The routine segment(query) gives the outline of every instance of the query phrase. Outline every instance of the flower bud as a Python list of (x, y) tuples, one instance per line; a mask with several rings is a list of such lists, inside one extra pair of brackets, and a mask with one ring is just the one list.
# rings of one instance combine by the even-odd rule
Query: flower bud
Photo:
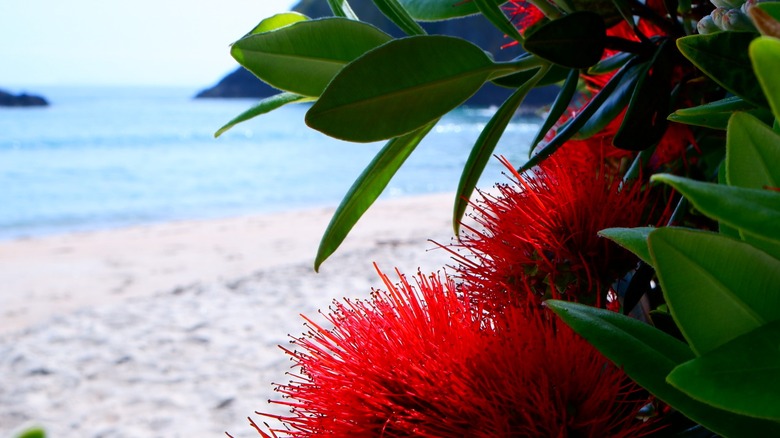
[(726, 30), (723, 27), (723, 18), (729, 10), (728, 8), (718, 7), (710, 13), (710, 16), (717, 27), (722, 30)]
[(699, 34), (708, 34), (717, 32), (722, 31), (715, 23), (711, 15), (707, 15), (700, 20), (697, 24), (697, 29)]
[(732, 9), (725, 13), (722, 18), (721, 26), (724, 30), (739, 31), (754, 31), (756, 30), (752, 22), (748, 16), (742, 13), (740, 9)]
[(749, 0), (745, 1), (740, 8), (740, 9), (743, 13), (747, 14), (748, 9), (753, 6), (757, 3), (757, 0)]

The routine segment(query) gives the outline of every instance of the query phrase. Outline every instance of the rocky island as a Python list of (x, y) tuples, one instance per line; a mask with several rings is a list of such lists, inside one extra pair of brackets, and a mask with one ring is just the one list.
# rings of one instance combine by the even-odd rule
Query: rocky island
[[(460, 37), (472, 42), (488, 52), (493, 54), (496, 60), (509, 60), (521, 54), (522, 50), (516, 47), (503, 48), (508, 42), (504, 34), (491, 25), (481, 14), (468, 17), (445, 21), (421, 23), (429, 34), (447, 35)], [(265, 84), (248, 71), (239, 66), (215, 85), (198, 93), (196, 98), (264, 98), (279, 92), (275, 89)], [(363, 20), (374, 24), (387, 33), (399, 38), (404, 34), (379, 11), (372, 2), (355, 2), (351, 6), (357, 15)], [(512, 90), (487, 83), (466, 102), (465, 105), (484, 107), (500, 105), (511, 94)], [(533, 112), (546, 106), (556, 97), (558, 89), (555, 85), (534, 89), (526, 98), (523, 105), (523, 110)], [(292, 10), (313, 18), (323, 17), (332, 15), (326, 2), (314, 0), (302, 0)]]
[(47, 100), (41, 96), (24, 93), (16, 95), (4, 90), (0, 90), (0, 107), (17, 107), (40, 106), (48, 106), (49, 104)]

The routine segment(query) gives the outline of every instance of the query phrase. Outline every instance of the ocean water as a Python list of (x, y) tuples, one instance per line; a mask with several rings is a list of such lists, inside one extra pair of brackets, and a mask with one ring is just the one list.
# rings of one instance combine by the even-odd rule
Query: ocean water
[[(100, 229), (172, 220), (212, 218), (322, 206), (335, 206), (383, 143), (355, 144), (334, 140), (306, 127), (303, 121), (307, 105), (291, 105), (239, 125), (216, 140), (212, 134), (224, 123), (254, 104), (255, 100), (192, 99), (197, 90), (185, 88), (35, 88), (53, 104), (45, 108), (0, 108), (0, 239), (12, 239), (56, 233)], [(460, 109), (442, 119), (411, 156), (384, 192), (383, 198), (454, 191), (469, 151), (493, 111), (481, 109)], [(538, 128), (538, 119), (514, 119), (496, 151), (518, 164), (527, 156), (528, 144)], [(502, 166), (493, 159), (479, 185), (485, 188), (505, 179)]]

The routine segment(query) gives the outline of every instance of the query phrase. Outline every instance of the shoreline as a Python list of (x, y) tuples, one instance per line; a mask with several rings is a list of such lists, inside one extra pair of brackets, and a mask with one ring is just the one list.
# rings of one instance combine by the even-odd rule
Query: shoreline
[(44, 427), (50, 437), (159, 437), (222, 436), (227, 431), (237, 438), (258, 436), (245, 419), (256, 411), (284, 414), (285, 410), (265, 402), (276, 397), (272, 382), (287, 382), (290, 360), (278, 347), (306, 331), (301, 314), (322, 322), (333, 299), (364, 299), (381, 283), (372, 262), (394, 279), (396, 268), (408, 276), (445, 270), (451, 255), (428, 240), (448, 244), (452, 236), (450, 221), (453, 194), (440, 194), (376, 201), (317, 274), (312, 267), (319, 240), (335, 209), (329, 208), (219, 220), (180, 222), (0, 243), (0, 280), (6, 286), (0, 290), (0, 373), (7, 384), (0, 386), (0, 436), (8, 436), (23, 425), (34, 424)]
[[(334, 206), (216, 219), (185, 220), (17, 239), (0, 242), (0, 284), (6, 285), (0, 293), (0, 301), (5, 303), (0, 313), (0, 335), (39, 322), (53, 315), (78, 309), (86, 305), (97, 305), (131, 297), (144, 296), (186, 287), (194, 283), (226, 283), (256, 272), (292, 265), (308, 266), (313, 271), (313, 262), (320, 239), (334, 211)], [(420, 245), (431, 249), (435, 247), (428, 239), (447, 244), (452, 236), (450, 222), (453, 194), (433, 194), (378, 200), (359, 221), (333, 256), (322, 264), (321, 273), (339, 268), (332, 260), (342, 252), (371, 248), (379, 250), (381, 246)], [(381, 256), (375, 261), (386, 269), (394, 269), (393, 261)], [(408, 270), (418, 266), (396, 266)], [(370, 260), (366, 269), (373, 271)]]

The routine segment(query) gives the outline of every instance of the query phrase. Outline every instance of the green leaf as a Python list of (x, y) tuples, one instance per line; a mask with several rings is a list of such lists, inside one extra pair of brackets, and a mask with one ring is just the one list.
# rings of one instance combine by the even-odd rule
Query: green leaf
[(755, 5), (767, 13), (773, 18), (778, 21), (780, 21), (780, 3), (772, 2), (764, 2), (760, 3), (756, 3)]
[(529, 148), (529, 156), (532, 155), (536, 147), (544, 138), (549, 131), (553, 128), (555, 124), (567, 110), (576, 92), (579, 80), (579, 70), (574, 69), (570, 69), (569, 74), (554, 101), (543, 124), (532, 141)]
[(588, 69), (588, 74), (593, 75), (605, 74), (618, 69), (635, 56), (634, 54), (627, 52), (618, 52), (618, 53), (602, 60)]
[(401, 137), (395, 138), (388, 142), (361, 174), (351, 187), (334, 214), (321, 240), (313, 267), (317, 272), (320, 266), (328, 257), (334, 253), (360, 218), (379, 196), (393, 176), (436, 123), (435, 121), (420, 129)]
[[(729, 122), (727, 136), (726, 178), (729, 185), (751, 189), (780, 188), (780, 169), (777, 165), (780, 160), (780, 135), (771, 128), (755, 118), (745, 113), (735, 113)], [(780, 258), (780, 243), (768, 241), (761, 238), (756, 238), (748, 233), (741, 233), (744, 240), (758, 247), (776, 258)]]
[(238, 62), (266, 83), (279, 89), (304, 96), (319, 96), (330, 81), (345, 65), (366, 52), (390, 40), (390, 36), (370, 25), (356, 21), (342, 18), (326, 18), (315, 20), (300, 21), (273, 31), (246, 36), (233, 44), (231, 53)]
[(610, 27), (623, 20), (619, 6), (622, 3), (626, 4), (625, 0), (569, 0), (569, 2), (574, 8), (574, 10), (586, 10), (596, 13), (601, 16)]
[(699, 355), (707, 353), (735, 337), (755, 329), (769, 321), (780, 318), (780, 296), (777, 292), (780, 281), (780, 261), (746, 243), (718, 234), (682, 228), (660, 228), (650, 233), (648, 240), (650, 252), (666, 301), (678, 326), (693, 350)]
[(724, 223), (756, 237), (775, 242), (780, 242), (780, 193), (768, 190), (747, 189), (702, 182), (667, 174), (659, 174), (651, 176), (651, 181), (663, 182), (672, 186), (685, 196), (702, 213), (711, 218)]
[[(509, 75), (491, 79), (491, 82), (500, 86), (513, 89), (521, 86), (533, 77), (535, 73), (534, 68), (529, 70), (521, 71)], [(566, 79), (572, 69), (563, 67), (553, 64), (547, 74), (538, 82), (537, 86), (549, 85), (558, 83)], [(517, 59), (524, 59), (535, 56), (527, 53)]]
[(681, 53), (709, 77), (730, 92), (758, 106), (766, 106), (767, 104), (752, 68), (747, 49), (750, 43), (757, 35), (749, 32), (728, 31), (701, 35), (692, 35), (677, 39), (677, 45)]
[(248, 33), (245, 36), (273, 31), (294, 23), (308, 20), (309, 18), (302, 14), (295, 12), (288, 12), (286, 13), (277, 14), (263, 20)]
[(610, 228), (602, 230), (598, 233), (599, 236), (607, 238), (613, 241), (622, 247), (630, 251), (646, 263), (653, 266), (653, 262), (648, 249), (647, 238), (651, 231), (656, 229), (653, 227), (637, 227), (635, 228)]
[(729, 122), (727, 134), (726, 177), (730, 185), (746, 188), (761, 189), (769, 187), (774, 188), (780, 188), (780, 134), (775, 133), (771, 128), (755, 118), (745, 113), (735, 113)]
[[(736, 239), (741, 239), (740, 232), (736, 229), (729, 226), (719, 221), (718, 226), (718, 232), (723, 235), (729, 237)], [(727, 185), (728, 183), (726, 179), (726, 160), (724, 159), (721, 163), (718, 169), (718, 185)]]
[(752, 41), (749, 47), (749, 54), (755, 74), (776, 119), (780, 119), (780, 77), (778, 73), (780, 70), (780, 39), (763, 36)]
[(515, 26), (509, 19), (498, 4), (493, 0), (472, 0), (484, 17), (485, 17), (498, 29), (506, 35), (519, 42), (522, 43), (524, 39)]
[(665, 378), (669, 371), (678, 365), (694, 358), (694, 354), (685, 343), (647, 324), (619, 313), (581, 304), (557, 300), (546, 300), (545, 305), (558, 315), (562, 320), (591, 343), (603, 354), (628, 373), (638, 384), (655, 393), (653, 387), (663, 387), (660, 392), (675, 390), (666, 384)]
[(698, 358), (682, 364), (673, 370), (667, 378), (668, 382), (695, 399), (721, 409), (748, 416), (780, 421), (780, 331), (780, 321), (774, 321), (741, 336)]
[(695, 107), (679, 109), (668, 116), (668, 120), (679, 123), (725, 130), (729, 119), (734, 111), (747, 111), (755, 108), (755, 106), (736, 96), (731, 96), (726, 98)]
[(353, 20), (358, 20), (357, 16), (351, 8), (347, 0), (327, 0), (332, 12), (333, 12), (334, 16), (339, 17), (345, 18)]
[(631, 98), (622, 123), (613, 139), (613, 145), (621, 149), (635, 151), (641, 151), (653, 146), (659, 142), (665, 133), (668, 123), (667, 118), (670, 109), (673, 65), (672, 58), (678, 56), (670, 40), (664, 40), (658, 48), (652, 60), (647, 65), (648, 69), (640, 78), (633, 90)]
[(633, 63), (624, 65), (625, 73), (615, 88), (614, 92), (610, 93), (606, 98), (604, 102), (584, 124), (577, 133), (575, 138), (580, 139), (586, 139), (600, 132), (620, 114), (626, 107), (630, 101), (633, 91), (642, 77), (647, 73), (648, 67), (648, 63)]
[(250, 109), (245, 111), (220, 128), (214, 135), (215, 139), (236, 125), (240, 123), (269, 112), (290, 103), (298, 103), (314, 100), (312, 98), (284, 92), (264, 99)]
[(540, 68), (535, 76), (527, 83), (517, 89), (499, 108), (482, 131), (472, 149), (461, 176), (457, 191), (454, 205), (453, 224), (455, 235), (459, 235), (459, 225), (474, 189), (495, 148), (509, 123), (515, 115), (517, 109), (530, 91), (547, 72), (550, 66)]
[(465, 101), (487, 81), (492, 73), (506, 68), (492, 62), (482, 49), (462, 39), (445, 36), (414, 36), (392, 41), (366, 54), (347, 66), (334, 78), (320, 98), (305, 115), (307, 125), (332, 137), (355, 142), (371, 142), (403, 135), (436, 120)]
[(693, 353), (684, 343), (648, 325), (618, 313), (585, 305), (561, 301), (549, 300), (544, 303), (557, 314), (578, 333), (586, 339), (608, 358), (621, 368), (638, 384), (666, 403), (673, 407), (689, 418), (714, 432), (724, 436), (735, 437), (780, 436), (780, 424), (773, 422), (746, 417), (721, 410), (695, 400), (666, 382), (666, 376), (678, 365), (694, 358)]
[(613, 92), (617, 85), (623, 78), (626, 73), (635, 67), (635, 62), (629, 62), (617, 72), (607, 83), (588, 103), (579, 113), (564, 126), (560, 130), (555, 137), (525, 163), (518, 171), (521, 173), (537, 165), (552, 154), (581, 129), (583, 125), (587, 122)]
[(528, 36), (523, 44), (525, 50), (551, 62), (568, 68), (587, 68), (599, 62), (604, 51), (606, 40), (606, 26), (602, 17), (595, 13), (587, 11), (578, 11), (549, 22), (541, 26)]
[(404, 32), (408, 35), (425, 35), (426, 31), (415, 21), (398, 1), (399, 0), (373, 0), (378, 9)]
[[(475, 4), (469, 1), (437, 0), (398, 0), (409, 13), (414, 18), (421, 21), (437, 21), (461, 17), (478, 13), (479, 11)], [(501, 4), (506, 0), (493, 0), (497, 6)]]
[[(630, 0), (612, 0), (604, 3), (613, 7), (615, 11), (612, 13), (607, 12), (608, 15), (600, 14), (604, 17), (605, 21), (610, 20), (609, 23), (610, 26), (617, 23), (621, 17), (636, 33), (639, 29), (633, 16), (634, 5)], [(589, 3), (598, 3), (591, 0)], [(676, 7), (674, 11), (676, 12)]]

